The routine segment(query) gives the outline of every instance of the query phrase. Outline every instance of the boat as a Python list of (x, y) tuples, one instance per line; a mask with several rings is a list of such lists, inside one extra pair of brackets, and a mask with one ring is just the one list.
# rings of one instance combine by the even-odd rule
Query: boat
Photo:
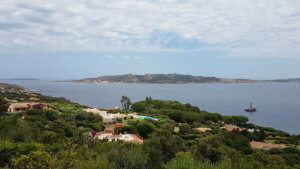
[(253, 106), (252, 103), (253, 102), (251, 102), (249, 107), (245, 108), (244, 110), (247, 112), (255, 112), (256, 110), (256, 106)]

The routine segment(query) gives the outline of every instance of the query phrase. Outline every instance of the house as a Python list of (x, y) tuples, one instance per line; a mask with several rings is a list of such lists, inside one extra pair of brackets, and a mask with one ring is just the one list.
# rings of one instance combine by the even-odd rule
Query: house
[(100, 115), (101, 117), (102, 115), (103, 121), (104, 122), (113, 122), (113, 120), (108, 116), (106, 111), (101, 111), (98, 109), (93, 109), (87, 108), (89, 109), (84, 109), (84, 111), (91, 113)]
[(109, 133), (114, 134), (115, 131), (123, 127), (123, 124), (117, 124), (115, 125), (110, 125), (105, 128), (104, 133)]
[(34, 97), (30, 97), (29, 100), (32, 101), (39, 101), (41, 99)]
[(143, 144), (144, 140), (136, 135), (134, 134), (123, 134), (115, 135), (107, 133), (103, 133), (97, 136), (97, 138), (101, 140), (107, 139), (110, 142), (116, 142), (118, 141), (127, 142), (141, 144)]
[(31, 92), (27, 92), (26, 95), (34, 97), (37, 97), (37, 94)]
[(8, 111), (8, 112), (12, 112), (25, 111), (33, 109), (48, 109), (52, 108), (47, 104), (43, 103), (13, 103), (9, 106)]
[(202, 132), (211, 131), (212, 129), (211, 128), (199, 127), (200, 128), (195, 128), (195, 130)]
[(175, 126), (173, 130), (174, 132), (178, 133), (180, 130), (180, 128)]
[(238, 127), (238, 126), (230, 124), (228, 126), (227, 124), (222, 127), (221, 128), (221, 129), (229, 131), (232, 131), (236, 129), (240, 131), (243, 131), (244, 129)]
[(279, 149), (283, 149), (288, 147), (283, 145), (279, 145), (268, 143), (253, 141), (251, 141), (250, 144), (251, 148), (258, 149), (262, 149), (269, 150), (274, 148)]
[[(95, 132), (93, 138), (98, 138), (99, 140), (103, 140), (107, 139), (110, 142), (122, 141), (123, 142), (129, 142), (133, 143), (142, 144), (144, 140), (136, 135), (134, 134), (117, 134), (119, 135), (114, 134), (116, 130), (117, 130), (123, 127), (123, 124), (118, 124), (114, 125), (110, 125), (106, 126), (104, 132), (97, 132), (95, 135)], [(88, 135), (92, 136), (94, 131), (93, 131)]]
[(90, 109), (84, 109), (84, 111), (89, 112), (94, 114), (98, 114), (98, 115), (102, 116), (103, 120), (103, 122), (110, 123), (118, 120), (119, 118), (122, 122), (123, 121), (129, 116), (127, 115), (118, 113), (116, 114), (107, 113), (106, 111), (102, 111), (98, 109), (92, 109), (88, 108)]
[(256, 131), (257, 132), (261, 131), (258, 129), (247, 129), (248, 132), (253, 133)]

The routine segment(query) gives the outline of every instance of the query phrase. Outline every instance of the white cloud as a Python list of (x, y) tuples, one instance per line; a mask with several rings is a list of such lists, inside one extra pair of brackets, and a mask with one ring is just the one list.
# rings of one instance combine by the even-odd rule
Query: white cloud
[(0, 0), (0, 33), (2, 48), (2, 52), (14, 52), (16, 48), (22, 48), (22, 51), (34, 52), (47, 51), (115, 51), (119, 50), (138, 51), (155, 51), (166, 50), (177, 51), (182, 49), (170, 49), (161, 44), (169, 38), (165, 36), (159, 41), (151, 41), (154, 32), (158, 31), (167, 34), (171, 33), (177, 35), (179, 39), (197, 41), (207, 45), (192, 50), (221, 50), (229, 56), (266, 57), (300, 57), (300, 48), (296, 45), (300, 44), (300, 1), (292, 0), (200, 0), (75, 0), (54, 0), (50, 1), (38, 0)]

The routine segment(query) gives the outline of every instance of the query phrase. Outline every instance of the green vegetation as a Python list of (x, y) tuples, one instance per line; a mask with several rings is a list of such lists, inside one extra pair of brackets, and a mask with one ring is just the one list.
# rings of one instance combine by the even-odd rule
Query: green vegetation
[(8, 101), (7, 101), (2, 97), (0, 97), (0, 115), (5, 112), (7, 112), (9, 105)]
[[(92, 169), (207, 169), (295, 169), (300, 168), (300, 150), (296, 149), (299, 144), (299, 137), (275, 129), (262, 127), (247, 123), (248, 119), (241, 116), (222, 116), (216, 113), (209, 113), (189, 104), (184, 104), (174, 101), (168, 101), (154, 100), (148, 96), (145, 101), (133, 103), (131, 107), (126, 107), (126, 113), (136, 112), (140, 114), (155, 117), (160, 120), (138, 119), (129, 119), (122, 124), (125, 126), (116, 131), (122, 133), (136, 134), (144, 139), (144, 143), (140, 144), (117, 142), (110, 142), (94, 139), (89, 135), (92, 130), (102, 131), (105, 127), (101, 116), (85, 112), (83, 109), (87, 107), (69, 101), (65, 99), (45, 96), (37, 94), (37, 98), (53, 107), (49, 110), (32, 110), (16, 113), (4, 113), (0, 118), (0, 168), (29, 169), (71, 169), (79, 169), (83, 168)], [(258, 150), (250, 149), (250, 140), (264, 140), (287, 145), (290, 147), (285, 149)], [(256, 129), (252, 132), (235, 130), (230, 132), (219, 129), (226, 123), (234, 124), (247, 129)], [(2, 94), (3, 97), (21, 96), (12, 99), (17, 100), (27, 94), (18, 91), (19, 93)], [(212, 131), (202, 132), (193, 129), (197, 127), (210, 127)], [(173, 127), (179, 127), (179, 131), (175, 132)], [(273, 134), (273, 138), (266, 138), (269, 134)]]

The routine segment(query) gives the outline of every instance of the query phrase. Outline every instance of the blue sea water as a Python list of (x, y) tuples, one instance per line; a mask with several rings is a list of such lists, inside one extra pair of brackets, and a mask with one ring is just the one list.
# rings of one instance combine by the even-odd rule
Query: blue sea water
[[(153, 99), (172, 100), (176, 100), (185, 103), (189, 103), (209, 112), (216, 112), (225, 115), (243, 115), (249, 117), (250, 122), (260, 125), (272, 127), (286, 131), (292, 134), (300, 134), (300, 83), (239, 83), (217, 84), (107, 84), (85, 83), (55, 82), (38, 80), (0, 80), (0, 82), (4, 82), (21, 85), (27, 88), (34, 89), (43, 94), (52, 96), (68, 98), (75, 102), (97, 108), (111, 108), (121, 105), (120, 100), (122, 95), (129, 96), (132, 102), (143, 100), (150, 95)], [(248, 113), (243, 110), (249, 105), (251, 101), (257, 108), (257, 112)]]

